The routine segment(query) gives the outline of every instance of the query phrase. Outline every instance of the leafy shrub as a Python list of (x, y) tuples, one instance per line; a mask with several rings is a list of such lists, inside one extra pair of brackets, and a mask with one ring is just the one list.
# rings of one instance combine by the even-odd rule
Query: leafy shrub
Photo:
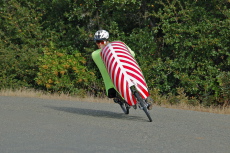
[(186, 94), (190, 97), (196, 96), (204, 105), (214, 105), (218, 104), (219, 90), (220, 92), (219, 84), (217, 81), (217, 77), (221, 71), (229, 71), (229, 51), (230, 49), (228, 44), (230, 39), (229, 19), (228, 16), (229, 11), (225, 5), (224, 1), (218, 3), (212, 2), (209, 7), (205, 7), (206, 3), (200, 3), (176, 0), (169, 2), (160, 1), (159, 4), (162, 5), (156, 13), (151, 14), (159, 20), (158, 26), (153, 28), (156, 33), (157, 40), (161, 45), (159, 59), (151, 68), (150, 72), (156, 75), (155, 84), (163, 93), (171, 93), (178, 94), (175, 89), (183, 87)]
[(1, 61), (0, 70), (0, 88), (11, 88), (30, 87), (34, 87), (35, 83), (34, 79), (36, 75), (38, 69), (36, 63), (39, 55), (41, 51), (40, 46), (45, 45), (46, 41), (43, 36), (46, 30), (42, 31), (40, 22), (42, 14), (32, 3), (26, 2), (25, 3), (17, 0), (11, 0), (7, 1), (1, 1), (0, 16), (0, 36), (1, 40), (0, 47), (0, 63)]
[(228, 106), (230, 103), (230, 72), (222, 72), (218, 75), (217, 79), (218, 77), (218, 80), (220, 88), (220, 94), (219, 101), (223, 103), (223, 106)]
[(37, 49), (33, 49), (24, 47), (21, 49), (16, 48), (16, 45), (15, 48), (2, 49), (1, 51), (4, 52), (0, 56), (2, 64), (1, 63), (0, 70), (1, 74), (0, 75), (0, 88), (10, 88), (15, 89), (13, 88), (28, 87), (34, 87), (35, 81), (34, 83), (34, 79), (36, 75), (38, 69), (37, 68), (36, 61), (37, 63), (37, 57), (39, 56), (38, 51)]
[(58, 49), (51, 43), (51, 47), (45, 47), (44, 50), (44, 56), (40, 57), (38, 65), (39, 65), (39, 71), (35, 80), (38, 85), (43, 86), (46, 90), (54, 92), (59, 92), (70, 93), (74, 94), (82, 92), (83, 91), (79, 89), (84, 89), (86, 92), (86, 89), (91, 90), (90, 87), (92, 86), (94, 79), (95, 81), (95, 76), (93, 72), (89, 72), (84, 65), (86, 61), (81, 55), (78, 51), (72, 52), (72, 54), (67, 54), (67, 51), (64, 49)]

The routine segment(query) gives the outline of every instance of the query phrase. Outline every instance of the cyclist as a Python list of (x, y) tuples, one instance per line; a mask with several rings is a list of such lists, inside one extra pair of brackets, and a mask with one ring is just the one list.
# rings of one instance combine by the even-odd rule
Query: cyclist
[[(121, 98), (119, 94), (117, 93), (116, 88), (112, 82), (112, 81), (108, 73), (106, 68), (100, 55), (101, 50), (108, 44), (111, 43), (107, 40), (109, 39), (109, 35), (108, 31), (104, 30), (99, 30), (95, 33), (94, 38), (94, 40), (98, 48), (97, 50), (92, 53), (92, 57), (100, 72), (104, 81), (105, 86), (106, 90), (106, 94), (108, 97), (109, 98), (114, 98), (114, 102), (119, 103), (119, 100), (121, 100)], [(152, 99), (149, 97), (145, 100), (149, 103), (148, 108), (148, 109), (152, 109)], [(126, 45), (128, 49), (134, 58), (135, 54), (127, 45)]]

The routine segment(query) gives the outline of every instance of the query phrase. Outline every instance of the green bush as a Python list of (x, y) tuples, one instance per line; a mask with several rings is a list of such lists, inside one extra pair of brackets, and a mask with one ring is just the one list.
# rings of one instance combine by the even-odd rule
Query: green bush
[(45, 47), (43, 53), (44, 51), (44, 56), (41, 56), (38, 63), (39, 67), (39, 71), (35, 80), (38, 85), (42, 86), (47, 90), (53, 92), (61, 92), (75, 94), (83, 91), (81, 89), (92, 91), (93, 90), (89, 88), (92, 86), (95, 79), (95, 76), (93, 72), (89, 72), (85, 66), (86, 62), (85, 57), (84, 59), (78, 51), (72, 52), (72, 54), (68, 54), (68, 53), (69, 52), (64, 49), (58, 49), (51, 43), (51, 47)]
[(1, 40), (0, 47), (0, 63), (1, 61), (0, 70), (0, 88), (10, 88), (31, 87), (35, 86), (34, 76), (35, 77), (38, 69), (36, 64), (37, 58), (41, 52), (40, 46), (45, 45), (46, 39), (42, 40), (44, 35), (40, 25), (41, 17), (41, 12), (36, 10), (33, 4), (29, 3), (24, 3), (20, 1), (14, 0), (7, 1), (2, 1), (0, 11), (0, 36)]
[(228, 106), (230, 103), (230, 72), (221, 72), (217, 77), (220, 89), (219, 98), (219, 102), (224, 104), (222, 105), (224, 106)]
[(2, 64), (1, 63), (0, 70), (0, 88), (11, 88), (13, 89), (23, 87), (34, 87), (35, 81), (34, 83), (34, 78), (36, 75), (38, 69), (36, 63), (38, 55), (39, 57), (38, 51), (37, 49), (33, 49), (24, 47), (21, 49), (16, 48), (16, 45), (15, 47), (6, 49), (1, 49), (2, 53), (0, 56)]
[[(230, 5), (229, 1), (223, 0), (198, 1), (190, 0), (171, 0), (149, 1), (103, 0), (103, 2), (96, 0), (87, 0), (69, 1), (57, 0), (53, 1), (41, 0), (5, 0), (0, 2), (0, 63), (0, 88), (7, 88), (30, 87), (42, 89), (54, 92), (62, 92), (83, 93), (87, 91), (95, 95), (101, 95), (105, 92), (101, 76), (91, 58), (91, 53), (97, 48), (92, 40), (95, 32), (99, 29), (105, 29), (109, 31), (111, 40), (119, 40), (123, 41), (135, 52), (137, 60), (143, 72), (150, 90), (154, 91), (154, 94), (160, 93), (163, 97), (169, 97), (170, 103), (175, 104), (183, 102), (179, 98), (188, 99), (187, 103), (192, 104), (197, 104), (197, 99), (202, 104), (206, 106), (215, 105), (229, 105), (229, 100), (228, 83), (226, 79), (229, 75), (230, 65), (229, 47), (230, 33), (229, 25), (230, 21)], [(50, 45), (51, 41), (55, 46)]]
[(189, 97), (195, 97), (199, 98), (201, 103), (205, 105), (214, 105), (218, 104), (218, 99), (220, 90), (218, 81), (217, 80), (217, 76), (223, 71), (229, 71), (230, 64), (229, 61), (229, 51), (230, 49), (228, 44), (230, 39), (229, 18), (229, 10), (223, 1), (217, 4), (214, 2), (209, 4), (207, 8), (205, 3), (200, 3), (185, 1), (174, 0), (169, 3), (165, 3), (161, 0), (159, 4), (163, 6), (157, 12), (153, 12), (153, 16), (159, 19), (158, 26), (153, 28), (158, 37), (157, 41), (163, 46), (160, 50), (159, 60), (154, 62), (155, 63), (151, 68), (153, 75), (157, 76), (155, 82), (155, 86), (160, 89), (161, 92), (169, 93), (171, 92), (176, 94), (176, 88), (183, 87)]

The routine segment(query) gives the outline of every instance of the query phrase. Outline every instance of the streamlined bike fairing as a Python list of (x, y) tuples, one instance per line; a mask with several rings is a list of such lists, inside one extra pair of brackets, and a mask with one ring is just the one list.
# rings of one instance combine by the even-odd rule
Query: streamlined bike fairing
[(126, 45), (122, 42), (118, 41), (115, 41), (110, 43), (102, 49), (101, 54), (102, 60), (103, 60), (111, 79), (113, 82), (117, 90), (126, 101), (131, 106), (135, 105), (137, 102), (130, 89), (131, 86), (135, 85), (140, 94), (143, 99), (146, 99), (149, 95), (149, 94), (145, 80), (141, 70), (138, 64), (134, 58), (131, 54)]

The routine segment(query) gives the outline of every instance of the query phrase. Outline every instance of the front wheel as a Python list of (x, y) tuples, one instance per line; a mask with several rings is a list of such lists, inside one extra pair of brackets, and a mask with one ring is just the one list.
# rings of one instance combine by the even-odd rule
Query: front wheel
[(150, 122), (152, 122), (152, 119), (149, 112), (147, 107), (148, 105), (142, 98), (139, 93), (136, 89), (135, 86), (132, 86), (131, 89), (132, 92), (136, 98), (141, 108), (142, 110), (143, 108), (143, 110), (147, 116)]
[[(147, 110), (147, 105), (146, 104), (141, 97), (141, 101), (139, 101), (141, 106), (143, 109), (143, 110), (147, 116), (150, 122), (152, 122), (152, 118), (151, 118), (148, 108)], [(139, 94), (139, 96), (140, 96), (140, 95)]]

